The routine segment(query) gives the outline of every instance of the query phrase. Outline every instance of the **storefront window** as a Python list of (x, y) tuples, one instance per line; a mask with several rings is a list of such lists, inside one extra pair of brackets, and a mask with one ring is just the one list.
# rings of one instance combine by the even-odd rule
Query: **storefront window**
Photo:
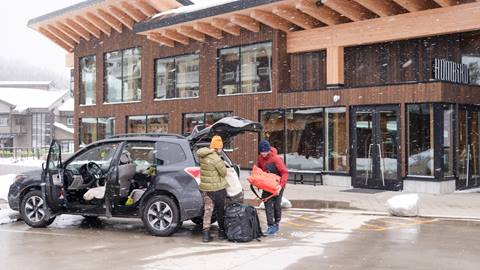
[(279, 154), (283, 154), (285, 147), (285, 114), (283, 110), (270, 110), (266, 111), (261, 111), (260, 116), (260, 121), (263, 126), (263, 130), (261, 136), (261, 138), (269, 141), (272, 146), (276, 148)]
[(454, 122), (454, 118), (455, 112), (454, 105), (443, 105), (443, 164), (444, 176), (453, 176), (453, 167), (454, 145), (454, 136), (453, 132)]
[(147, 125), (146, 116), (128, 116), (127, 119), (127, 133), (147, 133)]
[(434, 153), (433, 149), (434, 145), (434, 121), (433, 104), (413, 104), (407, 106), (408, 126), (407, 144), (408, 146), (408, 175), (429, 176), (433, 176), (434, 172)]
[(219, 94), (224, 95), (247, 93), (266, 92), (271, 91), (272, 87), (271, 69), (272, 59), (272, 44), (269, 42), (247, 46), (224, 49), (220, 50), (219, 55)]
[(113, 117), (109, 117), (111, 118), (98, 118), (98, 140), (108, 138), (114, 135), (115, 131), (115, 118)]
[(213, 124), (219, 120), (225, 117), (232, 116), (232, 112), (209, 112), (207, 113), (188, 113), (183, 115), (183, 134), (186, 136), (190, 135), (195, 127), (198, 126), (197, 128), (200, 130)]
[(468, 66), (470, 75), (469, 78), (470, 84), (480, 85), (480, 55), (463, 55), (462, 58), (462, 63)]
[(168, 115), (164, 114), (166, 115), (151, 115), (147, 116), (147, 129), (148, 133), (168, 133)]
[(164, 59), (160, 59), (156, 60), (156, 79), (155, 98), (158, 99), (187, 98), (194, 97), (198, 97), (199, 93), (199, 55), (188, 55), (179, 57)]
[(80, 124), (80, 145), (86, 145), (91, 143), (97, 140), (97, 118), (83, 118), (79, 120)]
[(289, 109), (285, 111), (287, 138), (286, 164), (289, 169), (306, 170), (323, 170), (324, 138), (324, 127), (323, 108), (314, 108), (310, 109)]
[(106, 139), (115, 134), (115, 117), (106, 117), (104, 118), (81, 118), (79, 122), (80, 124), (80, 146), (86, 145), (98, 140)]
[(346, 137), (347, 130), (346, 115), (346, 108), (342, 107), (336, 108), (325, 108), (325, 118), (327, 122), (325, 138), (327, 138), (325, 142), (327, 145), (325, 146), (326, 154), (326, 171), (345, 172), (347, 171), (347, 147), (348, 145)]
[(96, 103), (96, 58), (93, 54), (93, 56), (82, 57), (80, 60), (80, 102), (81, 105), (92, 105)]
[(121, 102), (136, 101), (141, 99), (141, 48), (133, 48), (120, 51), (111, 52), (105, 54), (104, 64), (105, 74), (105, 101), (110, 103), (115, 102)]

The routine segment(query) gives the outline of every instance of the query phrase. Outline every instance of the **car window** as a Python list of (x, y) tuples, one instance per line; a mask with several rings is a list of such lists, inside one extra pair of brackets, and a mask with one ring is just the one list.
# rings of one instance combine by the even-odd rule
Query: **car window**
[(87, 150), (69, 162), (66, 167), (67, 170), (76, 171), (82, 166), (90, 162), (94, 162), (102, 167), (102, 169), (107, 170), (109, 167), (119, 143), (106, 143), (94, 147)]
[(130, 158), (132, 163), (136, 165), (136, 172), (140, 173), (144, 173), (151, 167), (155, 165), (155, 155), (156, 151), (154, 142), (128, 142), (124, 148), (123, 153), (128, 152)]
[(156, 158), (159, 166), (160, 165), (168, 165), (182, 162), (186, 160), (186, 155), (182, 148), (179, 144), (167, 142), (157, 142), (157, 147)]

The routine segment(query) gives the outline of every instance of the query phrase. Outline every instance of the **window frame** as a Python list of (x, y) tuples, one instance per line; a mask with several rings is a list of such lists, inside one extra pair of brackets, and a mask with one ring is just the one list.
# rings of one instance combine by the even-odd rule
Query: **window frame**
[(82, 119), (95, 119), (95, 132), (96, 136), (94, 140), (94, 138), (92, 138), (92, 142), (90, 142), (84, 145), (88, 145), (94, 142), (108, 138), (98, 139), (99, 129), (99, 120), (100, 118), (109, 119), (113, 119), (113, 132), (112, 136), (116, 135), (115, 134), (116, 123), (116, 119), (115, 116), (110, 116), (112, 117), (107, 116), (103, 117), (90, 117), (86, 116), (88, 117), (82, 117), (78, 118), (78, 128), (79, 126), (78, 133), (78, 143), (81, 147), (82, 143)]
[[(110, 104), (133, 103), (137, 103), (142, 101), (142, 94), (144, 81), (142, 76), (144, 68), (143, 67), (143, 46), (136, 46), (132, 47), (126, 48), (105, 52), (103, 55), (103, 94), (104, 104)], [(140, 96), (135, 100), (125, 100), (124, 95), (125, 97), (124, 81), (125, 77), (124, 72), (124, 55), (125, 51), (130, 50), (134, 50), (139, 48), (140, 52), (140, 65), (141, 69), (140, 74)], [(106, 59), (107, 54), (116, 53), (114, 52), (119, 52), (121, 55), (121, 97), (120, 101), (108, 101), (108, 85), (106, 76), (107, 72)]]
[[(158, 58), (154, 59), (154, 94), (154, 101), (176, 100), (189, 99), (198, 99), (200, 96), (200, 54), (196, 53), (184, 53), (186, 54), (182, 54), (171, 56)], [(157, 89), (157, 77), (158, 67), (157, 62), (161, 60), (173, 60), (173, 63), (175, 67), (174, 76), (174, 82), (175, 96), (177, 93), (176, 94), (177, 80), (177, 67), (176, 69), (177, 58), (188, 57), (190, 56), (197, 56), (199, 62), (198, 67), (199, 71), (198, 72), (198, 78), (199, 84), (198, 89), (198, 93), (196, 97), (180, 97), (168, 98), (167, 95), (168, 92), (166, 88), (165, 98), (158, 98), (157, 95), (158, 90)]]
[[(79, 73), (79, 105), (82, 106), (95, 106), (97, 103), (96, 93), (97, 87), (97, 72), (98, 74), (97, 67), (97, 58), (96, 54), (92, 54), (90, 55), (86, 55), (81, 57), (80, 56), (78, 61)], [(82, 59), (86, 59), (84, 58), (93, 58), (95, 63), (94, 62), (95, 70), (95, 74), (94, 76), (95, 80), (93, 88), (93, 99), (94, 97), (93, 103), (90, 104), (82, 103), (82, 89), (86, 100), (86, 96), (84, 87), (82, 87), (83, 82), (82, 77)]]
[[(217, 51), (217, 96), (221, 97), (228, 96), (246, 95), (265, 94), (269, 94), (273, 92), (273, 71), (274, 53), (273, 55), (274, 48), (274, 44), (272, 40), (266, 40), (252, 43), (226, 47), (218, 48)], [(221, 65), (221, 51), (231, 49), (238, 49), (239, 61), (239, 67), (240, 65), (239, 74), (239, 83), (237, 83), (237, 87), (241, 92), (242, 83), (242, 67), (241, 69), (242, 63), (242, 48), (256, 45), (260, 45), (263, 44), (270, 44), (272, 52), (271, 59), (270, 77), (272, 78), (270, 90), (266, 91), (246, 93), (240, 92), (239, 93), (231, 94), (220, 93), (221, 77), (220, 79), (221, 73), (220, 69)]]

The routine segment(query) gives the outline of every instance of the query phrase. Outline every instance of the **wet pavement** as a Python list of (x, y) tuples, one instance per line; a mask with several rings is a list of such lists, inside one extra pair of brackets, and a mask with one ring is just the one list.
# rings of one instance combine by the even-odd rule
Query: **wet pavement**
[[(0, 255), (1, 269), (205, 269), (213, 270), (218, 269), (463, 269), (480, 269), (480, 247), (479, 243), (480, 222), (415, 218), (403, 218), (361, 215), (349, 212), (285, 211), (280, 233), (276, 236), (263, 238), (260, 242), (256, 241), (240, 244), (217, 240), (210, 243), (201, 243), (201, 230), (191, 222), (186, 222), (178, 233), (168, 238), (160, 238), (147, 235), (140, 220), (126, 219), (100, 219), (99, 221), (87, 222), (81, 217), (64, 215), (60, 217), (50, 226), (44, 229), (34, 229), (27, 226), (22, 221), (0, 225)], [(261, 221), (265, 219), (261, 210)]]

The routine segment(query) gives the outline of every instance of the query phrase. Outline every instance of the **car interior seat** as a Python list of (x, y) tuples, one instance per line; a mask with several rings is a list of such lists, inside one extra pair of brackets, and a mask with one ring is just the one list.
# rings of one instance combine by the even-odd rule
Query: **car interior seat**
[(120, 197), (126, 198), (129, 195), (131, 186), (131, 182), (136, 172), (136, 165), (134, 164), (129, 152), (128, 151), (124, 151), (121, 155), (118, 169), (119, 171), (119, 179), (120, 191), (119, 193)]

